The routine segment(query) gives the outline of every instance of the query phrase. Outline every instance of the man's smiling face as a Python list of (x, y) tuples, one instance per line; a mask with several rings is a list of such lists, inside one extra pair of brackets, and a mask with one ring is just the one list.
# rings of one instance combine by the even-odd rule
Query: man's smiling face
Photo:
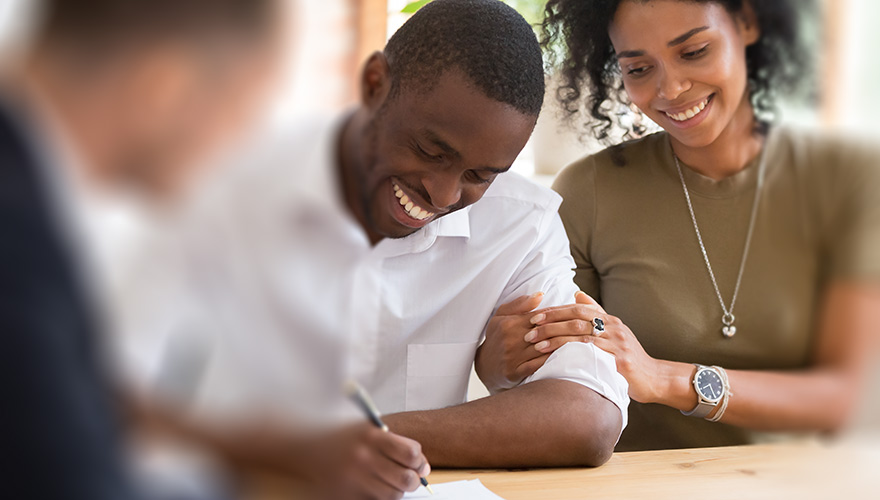
[(355, 177), (357, 194), (369, 233), (380, 238), (402, 238), (417, 231), (434, 220), (461, 209), (478, 201), (498, 175), (508, 170), (528, 140), (537, 118), (486, 96), (459, 71), (452, 69), (444, 72), (425, 92), (406, 85), (379, 105), (364, 130), (361, 142), (361, 158)]

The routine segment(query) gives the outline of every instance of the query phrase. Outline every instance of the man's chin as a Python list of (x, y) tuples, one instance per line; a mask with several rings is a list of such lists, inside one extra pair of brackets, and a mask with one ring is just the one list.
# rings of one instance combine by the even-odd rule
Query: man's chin
[(375, 217), (371, 217), (371, 232), (383, 238), (394, 239), (401, 239), (411, 235), (419, 231), (424, 228), (411, 227), (402, 224), (390, 215), (379, 220)]
[(392, 239), (401, 239), (407, 237), (420, 231), (422, 229), (411, 228), (403, 226), (399, 226), (393, 229), (384, 231), (378, 232), (382, 237)]

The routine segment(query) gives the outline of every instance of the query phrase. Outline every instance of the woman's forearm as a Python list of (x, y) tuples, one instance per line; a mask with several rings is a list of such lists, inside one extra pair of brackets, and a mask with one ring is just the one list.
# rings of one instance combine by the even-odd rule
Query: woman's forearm
[[(799, 372), (771, 372), (727, 370), (730, 383), (730, 400), (721, 421), (728, 424), (759, 430), (774, 431), (834, 431), (843, 426), (856, 405), (860, 391), (858, 381), (860, 377), (843, 371), (817, 369)], [(686, 411), (693, 409), (697, 403), (697, 395), (692, 383), (696, 368), (692, 364), (663, 361), (657, 377), (659, 390), (655, 402)], [(717, 409), (708, 416), (714, 416)]]

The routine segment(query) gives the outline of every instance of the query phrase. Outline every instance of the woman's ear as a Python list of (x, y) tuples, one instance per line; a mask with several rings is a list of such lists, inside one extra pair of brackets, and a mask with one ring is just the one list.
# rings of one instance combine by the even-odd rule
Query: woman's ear
[(360, 91), (362, 104), (367, 108), (374, 110), (379, 109), (384, 102), (390, 92), (391, 84), (390, 68), (386, 57), (380, 50), (372, 54), (367, 60), (364, 66), (361, 78), (361, 87)]
[(742, 11), (738, 17), (738, 22), (742, 36), (746, 46), (750, 46), (756, 43), (761, 38), (761, 33), (757, 15), (751, 0), (744, 0)]

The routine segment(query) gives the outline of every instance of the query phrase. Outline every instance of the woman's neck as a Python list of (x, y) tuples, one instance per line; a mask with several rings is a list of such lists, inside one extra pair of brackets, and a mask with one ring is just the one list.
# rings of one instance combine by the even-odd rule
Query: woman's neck
[(671, 137), (673, 150), (680, 160), (698, 173), (715, 180), (720, 180), (735, 175), (747, 167), (760, 153), (763, 146), (764, 138), (761, 134), (757, 132), (755, 115), (747, 94), (743, 102), (737, 109), (731, 121), (715, 141), (706, 146), (696, 148), (690, 147)]

